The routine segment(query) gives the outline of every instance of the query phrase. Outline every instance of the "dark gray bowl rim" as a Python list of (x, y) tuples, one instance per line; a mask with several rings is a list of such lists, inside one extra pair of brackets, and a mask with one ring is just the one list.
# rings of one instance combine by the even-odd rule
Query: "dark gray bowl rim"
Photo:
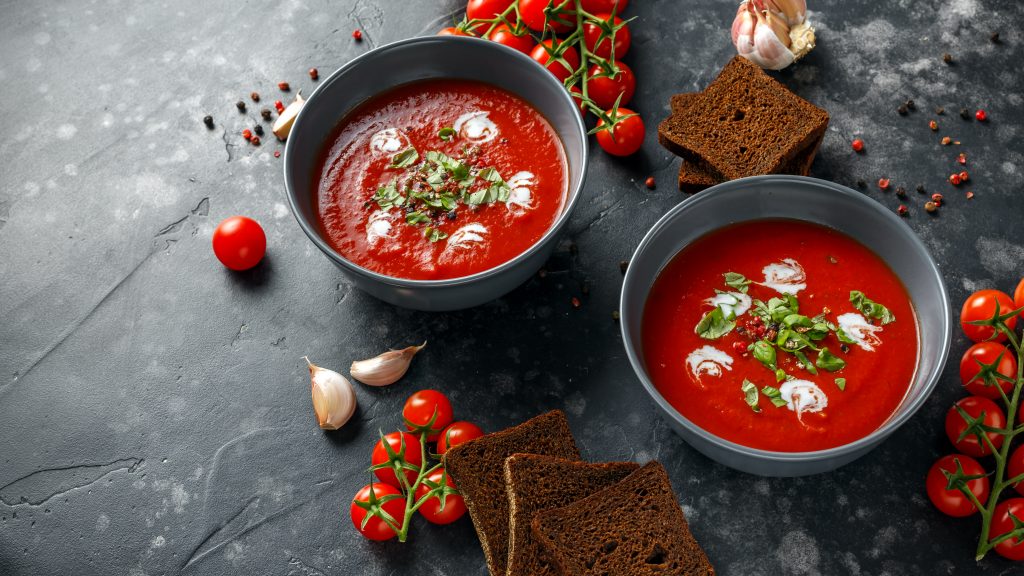
[[(929, 251), (914, 231), (907, 227), (906, 241), (910, 244), (908, 248), (925, 257), (927, 266), (941, 290), (941, 306), (946, 328), (941, 335), (941, 360), (936, 369), (928, 376), (922, 393), (911, 400), (901, 414), (894, 414), (880, 426), (866, 436), (844, 445), (817, 451), (791, 452), (772, 451), (753, 448), (724, 439), (705, 430), (685, 417), (661, 395), (648, 376), (628, 330), (626, 296), (629, 287), (645, 280), (629, 274), (635, 267), (628, 268), (620, 298), (621, 319), (620, 323), (624, 346), (633, 369), (647, 392), (663, 411), (688, 430), (718, 447), (746, 456), (751, 456), (771, 461), (800, 462), (838, 457), (870, 447), (896, 430), (914, 415), (931, 395), (941, 376), (949, 351), (952, 339), (950, 318), (951, 306), (942, 276)], [(767, 182), (783, 182), (827, 188), (829, 193), (836, 193), (850, 198), (854, 201), (869, 204), (878, 217), (900, 226), (907, 226), (901, 218), (870, 198), (849, 188), (827, 181), (810, 177), (783, 175), (764, 175), (729, 181), (700, 192), (676, 205), (658, 220), (645, 235), (632, 256), (634, 261), (642, 257), (649, 244), (656, 235), (682, 212), (693, 206), (714, 200), (716, 192), (757, 185)], [(937, 338), (935, 334), (920, 334), (920, 338)], [(919, 378), (917, 371), (920, 367), (915, 367), (915, 379)], [(807, 221), (801, 218), (792, 219)]]
[[(565, 227), (582, 193), (589, 164), (589, 140), (586, 127), (575, 103), (567, 90), (562, 90), (560, 94), (563, 105), (575, 111), (576, 125), (584, 143), (580, 164), (580, 181), (575, 187), (569, 182), (566, 202), (558, 217), (545, 233), (528, 248), (513, 258), (491, 268), (471, 275), (439, 280), (413, 280), (384, 275), (362, 267), (344, 257), (323, 240), (315, 226), (301, 217), (291, 184), (293, 175), (287, 160), (289, 154), (293, 153), (294, 139), (289, 137), (285, 146), (283, 168), (286, 193), (290, 208), (296, 220), (304, 232), (317, 247), (335, 262), (351, 272), (374, 281), (404, 288), (431, 288), (460, 286), (499, 274), (506, 269), (526, 260), (545, 245)], [(305, 106), (309, 106), (320, 93), (327, 90), (344, 73), (383, 52), (417, 44), (448, 43), (465, 43), (471, 46), (483, 46), (503, 52), (522, 65), (540, 67), (538, 63), (524, 53), (495, 42), (475, 37), (449, 36), (425, 36), (401, 40), (377, 47), (350, 60), (321, 81), (306, 100)], [(304, 115), (300, 112), (292, 128), (293, 133), (301, 124)], [(396, 86), (386, 86), (374, 93), (379, 94)], [(564, 138), (556, 131), (562, 144), (565, 150)], [(551, 81), (557, 82), (556, 78), (549, 74)], [(341, 120), (351, 109), (344, 111)]]

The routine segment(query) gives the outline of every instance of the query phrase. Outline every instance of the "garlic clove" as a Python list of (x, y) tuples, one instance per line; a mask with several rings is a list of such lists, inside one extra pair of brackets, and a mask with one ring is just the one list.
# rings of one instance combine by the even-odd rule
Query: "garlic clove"
[(806, 15), (807, 9), (805, 0), (761, 0), (762, 7), (758, 9), (766, 10), (784, 21), (788, 27), (792, 28), (802, 23), (806, 20)]
[(298, 114), (304, 105), (305, 101), (302, 97), (301, 92), (296, 95), (296, 99), (285, 108), (274, 122), (272, 130), (276, 137), (282, 140), (286, 140), (290, 133), (290, 131)]
[(740, 38), (744, 39), (744, 44), (749, 44), (752, 48), (752, 41), (756, 18), (753, 13), (751, 4), (745, 2), (739, 6), (731, 30), (732, 42), (740, 48)]
[(769, 24), (764, 13), (758, 13), (758, 21), (754, 35), (754, 51), (745, 56), (763, 68), (775, 70), (780, 70), (791, 64), (795, 59), (793, 54)]
[(411, 346), (401, 350), (391, 350), (372, 358), (353, 362), (350, 368), (350, 375), (360, 382), (372, 386), (386, 386), (397, 382), (407, 371), (413, 358), (420, 350), (426, 346), (426, 341), (421, 346)]
[(313, 407), (319, 427), (326, 430), (336, 430), (345, 424), (353, 415), (357, 405), (357, 401), (354, 390), (350, 382), (342, 375), (335, 371), (317, 366), (310, 362), (308, 357), (303, 357), (307, 362), (310, 371)]
[(763, 68), (775, 70), (781, 70), (805, 55), (815, 46), (814, 30), (808, 19), (805, 0), (744, 0), (740, 5), (732, 25), (731, 34), (738, 53)]

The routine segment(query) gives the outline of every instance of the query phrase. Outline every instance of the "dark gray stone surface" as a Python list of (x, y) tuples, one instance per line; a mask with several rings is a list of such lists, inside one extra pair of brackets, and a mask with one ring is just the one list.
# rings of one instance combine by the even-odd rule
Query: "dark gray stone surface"
[[(702, 88), (733, 53), (727, 33), (737, 1), (634, 0), (632, 64), (640, 80), (636, 103), (650, 127), (643, 153), (624, 161), (596, 153), (585, 195), (546, 277), (534, 279), (500, 301), (456, 314), (427, 314), (394, 309), (355, 290), (304, 237), (285, 206), (276, 142), (254, 149), (238, 135), (255, 117), (239, 115), (233, 103), (255, 89), (272, 101), (281, 78), (310, 90), (306, 70), (314, 65), (324, 74), (373, 46), (438, 29), (461, 8), (457, 1), (46, 2), (0, 1), (0, 341), (0, 574), (485, 574), (483, 558), (468, 520), (440, 529), (417, 520), (410, 543), (372, 544), (356, 536), (347, 517), (348, 500), (362, 484), (376, 430), (396, 427), (401, 403), (412, 390), (433, 386), (450, 393), (458, 413), (494, 431), (551, 408), (565, 409), (587, 458), (664, 461), (696, 535), (722, 574), (1012, 574), (1024, 569), (996, 558), (972, 561), (978, 520), (949, 520), (933, 510), (923, 493), (923, 477), (934, 458), (950, 450), (942, 430), (943, 413), (959, 394), (955, 363), (967, 344), (957, 333), (951, 362), (936, 393), (916, 417), (873, 454), (835, 473), (800, 479), (762, 479), (724, 469), (692, 451), (661, 422), (627, 366), (613, 312), (621, 283), (618, 261), (628, 258), (646, 229), (681, 198), (672, 185), (677, 163), (657, 145), (653, 128), (666, 112), (669, 94)], [(812, 0), (821, 45), (802, 63), (780, 75), (790, 87), (832, 112), (832, 123), (812, 174), (846, 184), (887, 176), (909, 190), (910, 225), (934, 252), (956, 304), (977, 287), (1011, 288), (1024, 271), (1022, 156), (1022, 5), (1014, 0)], [(402, 383), (387, 389), (357, 387), (361, 408), (354, 423), (339, 433), (324, 434), (313, 425), (303, 354), (330, 367), (425, 339), (431, 342)], [(269, 257), (254, 271), (232, 275), (217, 263), (208, 245), (215, 223), (238, 212), (260, 219), (269, 235)], [(959, 149), (968, 152), (972, 183), (958, 190), (943, 182)], [(935, 218), (924, 214), (915, 185), (946, 193), (947, 204)], [(962, 106), (988, 109), (990, 123), (964, 122), (955, 113)], [(900, 200), (869, 185), (864, 193), (895, 209)], [(937, 135), (926, 127), (935, 105), (947, 108)], [(853, 155), (848, 141), (859, 134), (867, 141), (867, 154)], [(903, 118), (894, 110), (907, 97), (920, 109)], [(937, 144), (945, 133), (963, 142), (960, 148)], [(218, 127), (208, 132), (199, 119), (213, 113)], [(649, 192), (641, 182), (653, 173), (661, 186)], [(350, 32), (362, 27), (366, 42), (353, 43)], [(991, 31), (1000, 30), (1004, 44), (989, 43)]]

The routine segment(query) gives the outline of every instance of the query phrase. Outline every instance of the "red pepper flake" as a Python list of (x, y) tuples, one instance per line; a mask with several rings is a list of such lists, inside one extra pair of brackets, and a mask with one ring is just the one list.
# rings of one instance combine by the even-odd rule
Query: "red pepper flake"
[(319, 77), (317, 68), (314, 67), (309, 69), (308, 73), (311, 79), (315, 81), (316, 79), (317, 81)]
[(975, 118), (979, 121), (984, 123), (987, 119), (987, 113), (982, 109), (978, 109), (975, 113)]
[(944, 198), (942, 194), (938, 193), (935, 193), (931, 195), (932, 202), (933, 201), (936, 205), (937, 206), (941, 206)]
[(282, 91), (289, 91), (290, 89), (290, 84), (287, 82), (279, 82), (277, 86)]
[(279, 114), (283, 112), (285, 108), (283, 104), (280, 100), (276, 100), (274, 103), (275, 108)]
[(962, 183), (963, 182), (967, 182), (969, 179), (969, 173), (966, 171), (961, 171), (958, 175)]
[(645, 181), (645, 185), (648, 189), (653, 190), (656, 188), (656, 181), (654, 177), (655, 176), (649, 176)]
[(962, 165), (966, 165), (967, 162), (967, 158), (965, 153), (960, 153), (957, 158), (957, 162)]
[(900, 204), (897, 209), (897, 213), (902, 217), (906, 217), (908, 215), (909, 211), (906, 205), (902, 204)]
[(362, 39), (363, 35), (361, 30), (359, 29), (355, 29), (352, 33), (352, 37), (356, 42), (360, 42)]
[(276, 158), (280, 158), (281, 154), (282, 153), (278, 150), (277, 149), (274, 153), (274, 157)]
[(242, 134), (243, 138), (247, 140), (251, 140), (253, 136), (251, 130), (247, 129), (243, 129)]
[(255, 146), (259, 146), (261, 142), (261, 139), (257, 136), (252, 136), (251, 141), (250, 139), (251, 144)]
[(581, 307), (581, 302), (579, 298), (574, 296), (571, 299), (571, 304), (573, 308), (578, 309)]
[(954, 173), (949, 176), (949, 181), (952, 185), (956, 186), (960, 184), (961, 182), (961, 178), (959, 174)]
[(974, 197), (974, 192), (972, 191), (968, 191), (966, 194), (966, 198), (969, 200), (973, 199)]
[(943, 146), (947, 146), (951, 144), (953, 140), (948, 136), (946, 136), (942, 138), (941, 143)]
[(746, 354), (747, 350), (747, 346), (741, 341), (733, 342), (732, 347), (734, 352), (741, 355)]
[(863, 140), (858, 138), (852, 141), (851, 146), (854, 151), (859, 153), (863, 151), (865, 145)]
[(878, 187), (882, 190), (886, 190), (889, 188), (890, 184), (890, 180), (886, 178), (880, 178), (877, 183)]
[(937, 131), (939, 126), (938, 125), (937, 121), (933, 120), (932, 119), (929, 123), (929, 128), (933, 131)]

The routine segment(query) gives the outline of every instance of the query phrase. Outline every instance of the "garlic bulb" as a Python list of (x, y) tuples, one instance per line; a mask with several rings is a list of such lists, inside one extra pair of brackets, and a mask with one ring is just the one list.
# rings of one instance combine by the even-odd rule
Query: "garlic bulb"
[(733, 42), (739, 54), (763, 68), (774, 70), (781, 70), (807, 54), (815, 45), (814, 29), (807, 18), (806, 0), (742, 0), (733, 23), (731, 33)]
[(305, 101), (300, 92), (296, 96), (295, 100), (286, 107), (280, 114), (272, 126), (272, 130), (276, 137), (283, 141), (287, 139), (293, 124), (298, 114), (304, 105)]
[(320, 428), (327, 430), (336, 430), (345, 424), (353, 415), (357, 405), (357, 400), (351, 383), (342, 375), (334, 371), (317, 366), (311, 363), (307, 357), (303, 357), (307, 362), (311, 376), (313, 408)]
[(401, 350), (391, 350), (373, 358), (353, 362), (350, 368), (351, 376), (362, 383), (372, 386), (384, 386), (392, 384), (399, 380), (407, 371), (413, 357), (426, 345), (426, 341), (420, 346), (411, 346)]

